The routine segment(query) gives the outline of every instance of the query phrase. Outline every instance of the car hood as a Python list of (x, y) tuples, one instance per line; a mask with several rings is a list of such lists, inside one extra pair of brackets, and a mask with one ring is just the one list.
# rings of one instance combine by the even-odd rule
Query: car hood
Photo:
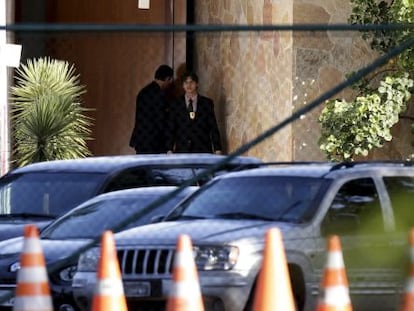
[(293, 224), (277, 222), (250, 220), (240, 220), (207, 219), (203, 220), (179, 221), (168, 222), (164, 222), (142, 226), (120, 232), (115, 234), (116, 246), (132, 244), (175, 244), (177, 237), (181, 234), (188, 234), (194, 242), (198, 243), (221, 242), (228, 242), (245, 239), (251, 239), (256, 238), (259, 240), (263, 240), (265, 232), (269, 229), (277, 226), (282, 232), (286, 232), (285, 239), (299, 239), (305, 237), (309, 232), (306, 227)]
[[(92, 241), (86, 239), (78, 240), (53, 240), (41, 239), (41, 244), (43, 253), (45, 258), (48, 263), (56, 261), (70, 256)], [(15, 238), (0, 242), (0, 257), (6, 257), (4, 256), (14, 255), (19, 256), (23, 249), (24, 238), (22, 237)]]
[(0, 220), (0, 241), (2, 241), (16, 237), (23, 236), (24, 232), (24, 227), (29, 224), (34, 224), (39, 228), (37, 229), (41, 230), (47, 226), (51, 221), (35, 221), (32, 219), (20, 219), (16, 220), (12, 220), (14, 221), (12, 223), (10, 220), (4, 221), (6, 220)]

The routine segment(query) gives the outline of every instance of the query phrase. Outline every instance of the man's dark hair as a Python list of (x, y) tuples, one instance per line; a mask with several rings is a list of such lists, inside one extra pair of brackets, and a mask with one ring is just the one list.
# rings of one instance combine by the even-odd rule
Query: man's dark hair
[(172, 68), (169, 66), (164, 64), (159, 66), (156, 71), (154, 77), (156, 80), (160, 80), (164, 81), (168, 78), (172, 78), (174, 76), (174, 72)]
[(196, 82), (197, 84), (199, 80), (199, 79), (196, 73), (191, 71), (186, 71), (182, 76), (182, 81), (184, 81), (188, 78), (192, 78), (190, 79)]

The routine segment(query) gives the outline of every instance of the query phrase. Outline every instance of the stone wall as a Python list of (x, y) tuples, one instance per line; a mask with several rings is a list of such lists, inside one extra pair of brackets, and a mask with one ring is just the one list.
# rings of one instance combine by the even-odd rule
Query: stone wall
[[(216, 104), (216, 112), (218, 117), (223, 138), (228, 153), (233, 152), (284, 119), (291, 114), (293, 56), (292, 49), (292, 35), (287, 32), (226, 32), (218, 34), (196, 34), (196, 67), (200, 77), (200, 91), (213, 98)], [(257, 1), (252, 0), (246, 1), (207, 1), (197, 1), (196, 8), (196, 20), (198, 24), (238, 24), (242, 25), (271, 24), (283, 23), (290, 24), (292, 20), (292, 7), (289, 0), (273, 1), (264, 1), (261, 6)], [(267, 160), (288, 160), (292, 158), (292, 132), (290, 124), (276, 134), (270, 136), (262, 142), (252, 147), (246, 154), (257, 156)]]
[[(294, 65), (294, 96), (293, 100), (294, 110), (302, 108), (344, 80), (347, 73), (357, 70), (371, 62), (375, 55), (369, 48), (358, 32), (331, 31), (329, 32), (296, 32), (293, 37)], [(327, 1), (310, 1), (296, 0), (293, 5), (294, 9), (293, 20), (294, 24), (345, 24), (351, 12), (350, 2), (341, 0)], [(318, 141), (320, 129), (317, 119), (323, 107), (323, 103), (294, 123), (293, 128), (294, 160), (325, 160), (324, 154), (319, 150)], [(352, 92), (348, 89), (333, 97), (351, 99)]]
[[(196, 33), (196, 67), (200, 77), (200, 92), (213, 98), (216, 104), (216, 111), (227, 153), (233, 152), (289, 117), (292, 112), (302, 108), (345, 79), (347, 73), (360, 69), (370, 63), (376, 56), (369, 48), (358, 32), (333, 31), (325, 32), (284, 31), (276, 32), (229, 32), (220, 33)], [(350, 2), (341, 0), (261, 0), (204, 0), (196, 2), (196, 20), (197, 24), (250, 25), (273, 24), (345, 24), (351, 11)], [(326, 156), (319, 150), (318, 141), (320, 128), (317, 120), (323, 104), (295, 121), (248, 150), (247, 154), (257, 156), (267, 161), (302, 160), (324, 160)], [(411, 151), (410, 121), (403, 120), (393, 130), (395, 136), (392, 142), (383, 148), (372, 153), (369, 158), (389, 158), (394, 159), (405, 158)], [(348, 89), (333, 97), (351, 99), (352, 91)]]

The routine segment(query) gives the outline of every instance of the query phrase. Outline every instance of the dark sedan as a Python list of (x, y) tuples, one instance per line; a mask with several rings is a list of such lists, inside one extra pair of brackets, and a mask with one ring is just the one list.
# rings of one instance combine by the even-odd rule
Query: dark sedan
[[(41, 232), (40, 237), (44, 255), (46, 260), (55, 310), (72, 310), (76, 309), (72, 296), (71, 286), (73, 274), (75, 273), (79, 251), (97, 241), (102, 232), (109, 229), (115, 232), (122, 228), (129, 228), (149, 223), (154, 219), (166, 214), (179, 202), (198, 188), (194, 186), (181, 188), (173, 186), (158, 186), (116, 191), (94, 197), (68, 213), (57, 219)], [(13, 304), (13, 291), (16, 285), (16, 272), (20, 268), (19, 257), (23, 247), (23, 237), (19, 237), (0, 242), (0, 296), (2, 308), (10, 308)]]

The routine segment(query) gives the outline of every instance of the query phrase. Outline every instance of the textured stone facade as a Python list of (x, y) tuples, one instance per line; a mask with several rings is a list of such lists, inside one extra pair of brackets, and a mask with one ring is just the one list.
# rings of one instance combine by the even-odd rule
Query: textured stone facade
[[(218, 33), (196, 33), (196, 69), (200, 77), (200, 92), (213, 98), (216, 104), (216, 111), (227, 153), (233, 152), (262, 134), (268, 138), (252, 147), (244, 154), (258, 156), (267, 161), (304, 160), (325, 160), (324, 154), (319, 150), (318, 141), (320, 129), (317, 119), (324, 105), (320, 105), (315, 109), (273, 134), (275, 126), (290, 116), (292, 112), (302, 108), (345, 79), (345, 75), (369, 64), (376, 56), (357, 32), (333, 31), (326, 32), (284, 31), (269, 31), (229, 32)], [(342, 0), (261, 0), (204, 0), (196, 2), (196, 23), (201, 24), (279, 25), (284, 24), (345, 24), (351, 11), (350, 2)], [(394, 130), (395, 136), (391, 144), (370, 154), (370, 158), (403, 158), (411, 152), (409, 122), (403, 120)], [(352, 94), (348, 89), (334, 97), (349, 99)]]
[[(215, 100), (217, 113), (227, 152), (233, 152), (287, 117), (291, 114), (292, 82), (293, 67), (292, 38), (291, 34), (287, 32), (225, 32), (218, 34), (203, 33), (196, 36), (196, 65), (200, 78), (200, 90)], [(250, 25), (278, 23), (282, 22), (287, 24), (292, 22), (292, 7), (289, 0), (273, 1), (267, 1), (260, 4), (255, 1), (199, 1), (196, 5), (196, 20), (198, 24), (231, 24)], [(246, 154), (257, 156), (271, 160), (287, 160), (292, 158), (292, 128), (290, 124), (275, 134), (270, 136), (262, 142), (251, 148)]]

